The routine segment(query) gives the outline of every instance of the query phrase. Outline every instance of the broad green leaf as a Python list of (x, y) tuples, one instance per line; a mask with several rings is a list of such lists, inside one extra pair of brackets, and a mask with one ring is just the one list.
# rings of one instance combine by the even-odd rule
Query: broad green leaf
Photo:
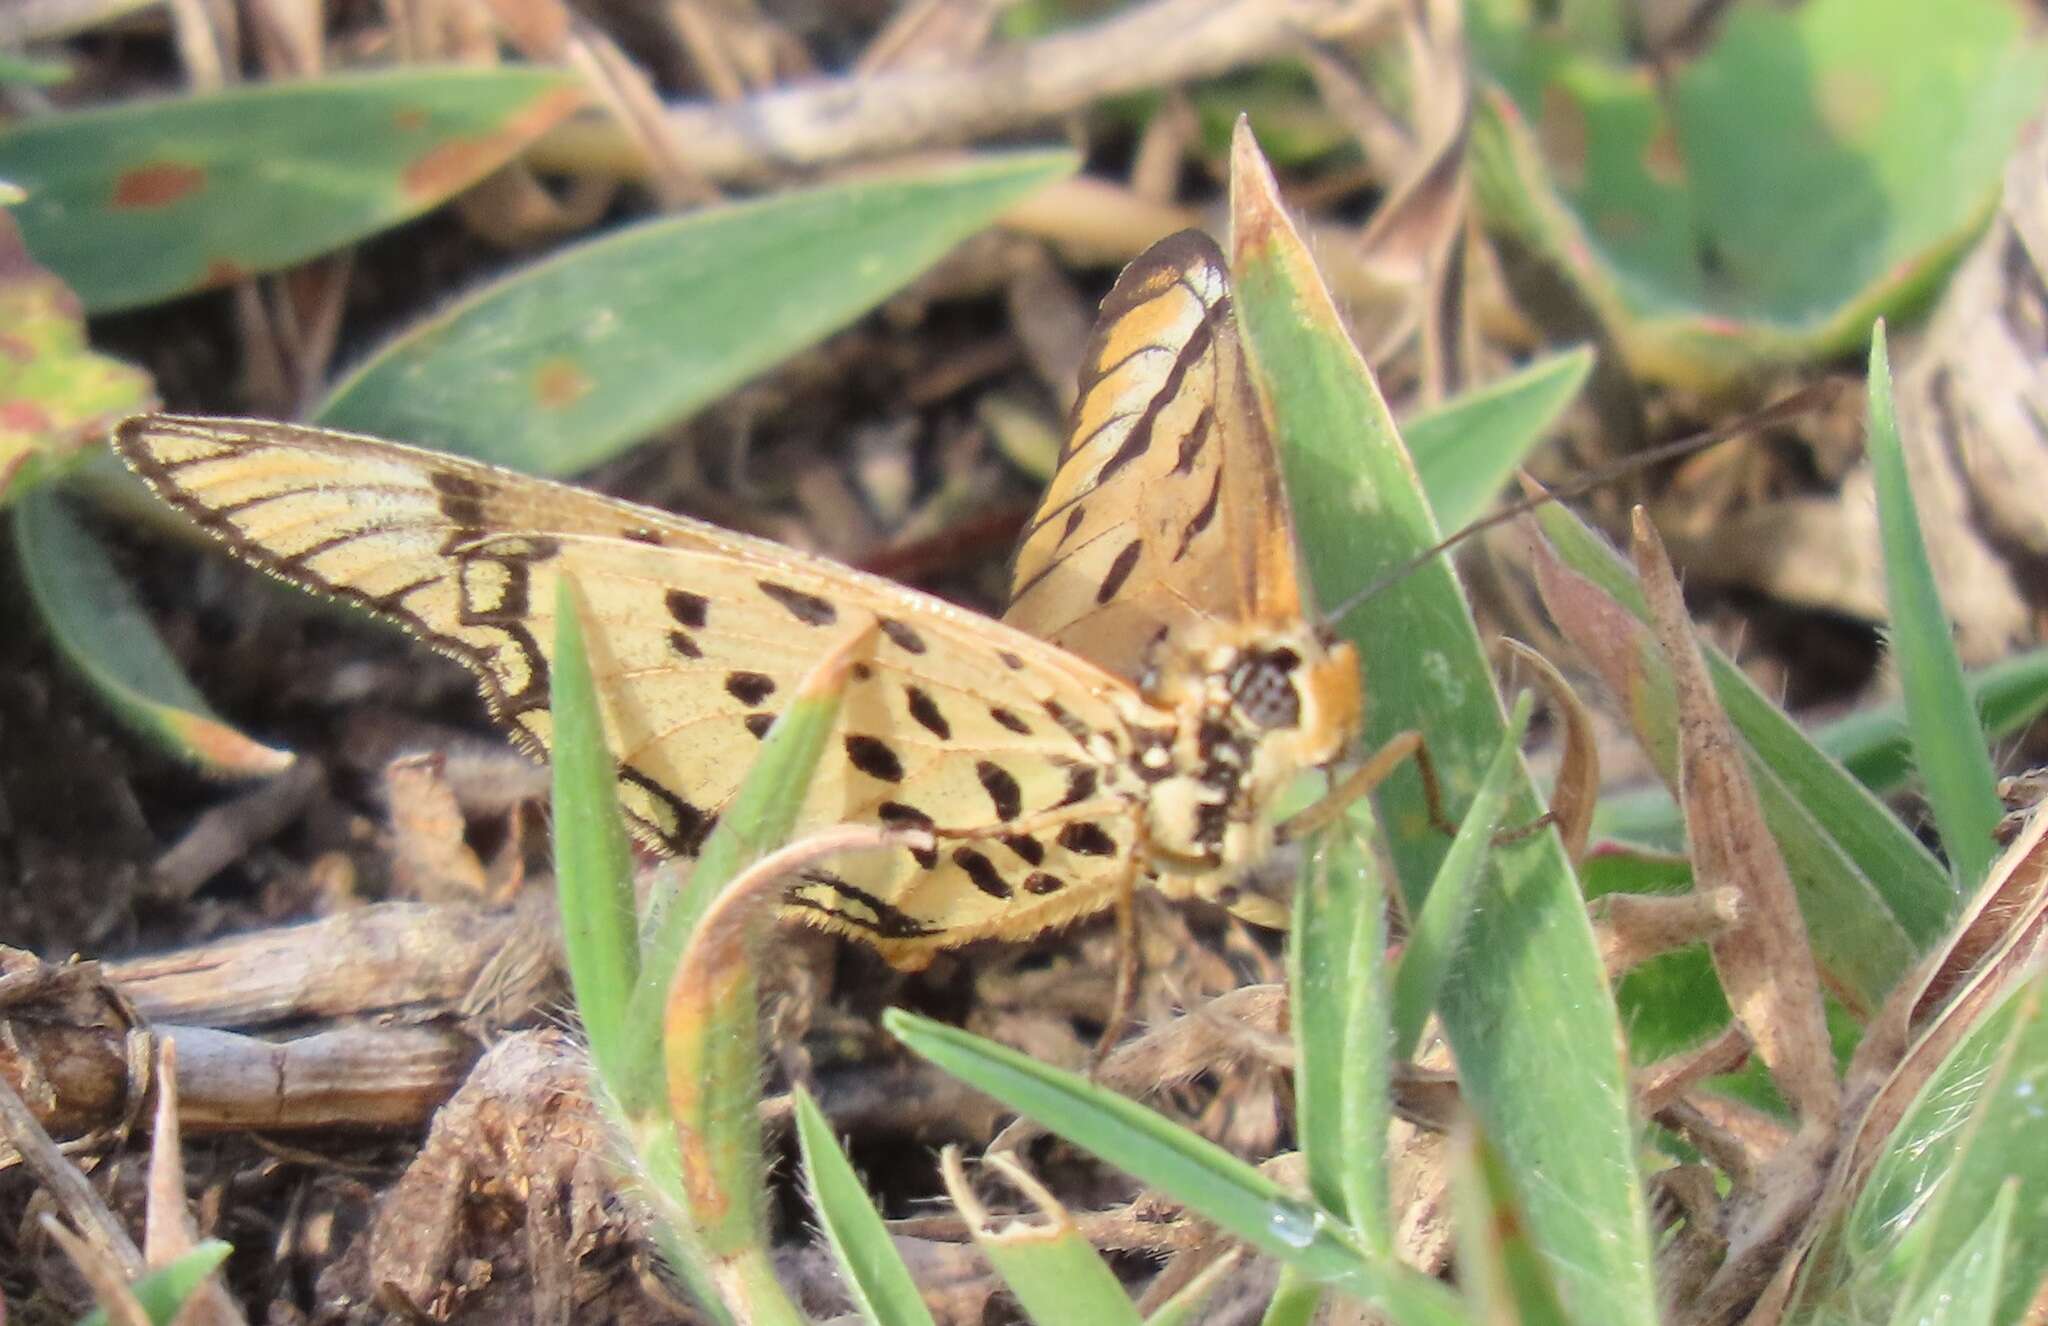
[(1543, 358), (1506, 377), (1467, 392), (1433, 410), (1404, 421), (1400, 427), (1439, 527), (1456, 530), (1480, 516), (1578, 393), (1594, 365), (1594, 351), (1582, 347)]
[(793, 1092), (795, 1127), (802, 1158), (806, 1188), (819, 1223), (833, 1251), (846, 1286), (859, 1312), (874, 1326), (931, 1326), (933, 1320), (881, 1217), (834, 1136), (831, 1125), (810, 1094), (800, 1083)]
[(798, 191), (643, 223), (562, 251), (438, 311), (379, 352), (341, 383), (314, 416), (320, 424), (431, 445), (534, 473), (557, 475), (588, 469), (852, 321), (1034, 189), (1075, 169), (1068, 152), (1016, 152)]
[(14, 511), (14, 546), (29, 593), (59, 649), (116, 716), (162, 748), (214, 775), (240, 778), (277, 774), (294, 762), (291, 752), (257, 743), (214, 713), (161, 641), (147, 615), (102, 548), (53, 490), (42, 487), (23, 497)]
[(18, 120), (0, 134), (0, 175), (29, 191), (15, 211), (31, 252), (73, 288), (92, 313), (148, 304), (294, 264), (383, 230), (438, 204), (503, 164), (582, 102), (582, 95), (564, 74), (532, 68), (416, 68), (255, 85), (190, 97), (132, 102)]
[(1487, 219), (1548, 259), (1596, 312), (1638, 374), (1709, 388), (1767, 363), (1848, 350), (1860, 341), (1872, 316), (1922, 297), (1970, 237), (1997, 192), (2004, 161), (2048, 85), (2048, 53), (2019, 10), (2003, 0), (1815, 0), (1796, 6), (1734, 5), (1715, 28), (1711, 45), (1656, 77), (1611, 47), (1575, 48), (1522, 5), (1475, 4), (1469, 29), (1475, 56), (1503, 89), (1482, 97), (1471, 140), (1475, 194)]
[(1869, 358), (1868, 445), (1874, 476), (1891, 620), (1890, 653), (1900, 681), (1916, 763), (1947, 854), (1958, 895), (1968, 896), (1984, 881), (1997, 846), (1993, 836), (2002, 813), (1984, 734), (1966, 691), (1962, 667), (1923, 541), (1894, 409), (1884, 331), (1881, 321), (1874, 332)]
[[(1656, 1301), (1629, 1114), (1621, 1035), (1575, 879), (1555, 834), (1545, 833), (1492, 856), (1466, 936), (1466, 960), (1453, 968), (1440, 1003), (1467, 1097), (1500, 1147), (1573, 1312), (1614, 1326), (1649, 1326)], [(1270, 399), (1306, 559), (1321, 602), (1331, 605), (1413, 559), (1440, 539), (1411, 463), (1372, 379), (1342, 325), (1245, 132), (1233, 170), (1234, 259), (1239, 314)], [(1359, 648), (1369, 687), (1366, 745), (1373, 749), (1404, 728), (1420, 727), (1432, 751), (1455, 820), (1476, 791), (1507, 730), (1484, 649), (1449, 565), (1435, 558), (1334, 623)], [(1413, 915), (1449, 846), (1429, 823), (1419, 777), (1402, 770), (1377, 795), (1403, 898)], [(1525, 771), (1518, 768), (1508, 808), (1513, 823), (1541, 812)]]

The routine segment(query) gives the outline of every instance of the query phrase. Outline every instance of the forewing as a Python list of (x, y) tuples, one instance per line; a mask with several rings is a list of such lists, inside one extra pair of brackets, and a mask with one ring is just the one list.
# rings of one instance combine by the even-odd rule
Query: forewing
[(894, 851), (849, 857), (806, 875), (790, 900), (809, 920), (859, 934), (899, 961), (983, 935), (1019, 937), (1103, 906), (1133, 848), (1132, 829), (1116, 811), (1026, 833), (1006, 827), (1057, 806), (1102, 801), (1103, 752), (1121, 752), (1129, 742), (1111, 698), (1121, 684), (1070, 655), (982, 616), (782, 546), (441, 454), (293, 426), (156, 416), (124, 424), (117, 445), (154, 489), (256, 566), (397, 621), (476, 673), (493, 714), (537, 755), (551, 739), (549, 682), (557, 578), (573, 573), (590, 607), (592, 660), (625, 806), (642, 837), (669, 851), (693, 854), (735, 788), (768, 724), (818, 657), (872, 617), (880, 623), (872, 653), (854, 667), (833, 744), (799, 818), (799, 828), (860, 821), (974, 831), (931, 852)]
[(1285, 493), (1267, 424), (1238, 334), (1223, 256), (1208, 236), (1190, 230), (1161, 241), (1127, 267), (1105, 301), (1087, 352), (1069, 434), (1047, 493), (1019, 542), (1005, 622), (1054, 642), (1136, 682), (1154, 640), (1201, 619), (1282, 624), (1300, 621), (1305, 613)]

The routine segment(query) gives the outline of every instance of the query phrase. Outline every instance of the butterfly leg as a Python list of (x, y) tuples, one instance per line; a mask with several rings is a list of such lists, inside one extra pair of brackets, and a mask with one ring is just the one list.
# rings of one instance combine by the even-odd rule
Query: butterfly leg
[[(1406, 759), (1413, 757), (1422, 781), (1428, 818), (1434, 830), (1453, 838), (1459, 829), (1444, 811), (1440, 782), (1422, 733), (1413, 729), (1396, 734), (1314, 803), (1275, 827), (1276, 842), (1287, 843), (1325, 828), (1339, 817), (1352, 802), (1370, 794)], [(1529, 839), (1553, 824), (1563, 823), (1555, 806), (1526, 823), (1497, 831), (1489, 841), (1493, 847), (1507, 846)]]
[(1320, 800), (1276, 826), (1275, 840), (1285, 843), (1315, 832), (1336, 821), (1352, 803), (1374, 791), (1400, 764), (1412, 757), (1422, 781), (1430, 824), (1442, 833), (1454, 836), (1458, 828), (1444, 812), (1440, 783), (1425, 740), (1420, 732), (1412, 729), (1396, 734), (1362, 763), (1331, 787)]
[(1146, 858), (1149, 836), (1143, 815), (1133, 818), (1136, 840), (1119, 873), (1115, 888), (1113, 907), (1117, 940), (1117, 963), (1111, 1004), (1105, 1024), (1090, 1057), (1089, 1067), (1091, 1075), (1123, 1037), (1132, 1020), (1140, 969), (1140, 953), (1136, 922), (1135, 893), (1141, 864)]

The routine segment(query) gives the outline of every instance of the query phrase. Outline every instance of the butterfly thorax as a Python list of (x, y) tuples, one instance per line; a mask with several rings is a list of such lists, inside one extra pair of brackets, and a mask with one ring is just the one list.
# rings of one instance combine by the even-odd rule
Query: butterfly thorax
[(1163, 711), (1172, 721), (1154, 726), (1131, 725), (1138, 737), (1128, 758), (1133, 776), (1148, 789), (1145, 805), (1153, 864), (1166, 873), (1223, 874), (1256, 863), (1269, 852), (1273, 838), (1270, 808), (1275, 794), (1301, 770), (1328, 763), (1344, 750), (1361, 721), (1362, 697), (1356, 653), (1348, 643), (1327, 641), (1308, 626), (1289, 629), (1217, 623), (1158, 640), (1139, 689), (1157, 718)]

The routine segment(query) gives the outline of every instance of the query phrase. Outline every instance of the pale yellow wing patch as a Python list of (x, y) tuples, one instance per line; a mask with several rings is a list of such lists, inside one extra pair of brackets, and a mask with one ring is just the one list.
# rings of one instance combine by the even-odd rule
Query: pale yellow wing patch
[[(855, 854), (808, 873), (791, 892), (791, 907), (812, 921), (859, 935), (902, 963), (980, 936), (1019, 938), (1105, 906), (1132, 863), (1135, 810), (1110, 794), (1134, 737), (1116, 703), (1126, 686), (1080, 659), (1002, 624), (825, 560), (658, 512), (459, 459), (373, 440), (286, 425), (154, 416), (124, 424), (116, 445), (155, 490), (259, 568), (396, 620), (476, 673), (493, 714), (538, 755), (551, 737), (548, 683), (557, 578), (574, 574), (593, 612), (592, 655), (611, 744), (620, 757), (620, 797), (643, 838), (669, 851), (692, 854), (733, 792), (767, 726), (816, 659), (870, 615), (881, 623), (871, 654), (854, 666), (832, 750), (800, 814), (799, 828), (860, 821), (967, 831), (934, 851)], [(1055, 823), (1045, 812), (1086, 802), (1107, 812)]]
[(1201, 621), (1297, 625), (1305, 615), (1286, 497), (1269, 432), (1238, 334), (1223, 257), (1209, 237), (1190, 230), (1161, 242), (1128, 266), (1105, 301), (1087, 353), (1070, 430), (1052, 484), (1019, 542), (1005, 622), (1074, 651), (1127, 679), (1138, 680), (1157, 641)]

